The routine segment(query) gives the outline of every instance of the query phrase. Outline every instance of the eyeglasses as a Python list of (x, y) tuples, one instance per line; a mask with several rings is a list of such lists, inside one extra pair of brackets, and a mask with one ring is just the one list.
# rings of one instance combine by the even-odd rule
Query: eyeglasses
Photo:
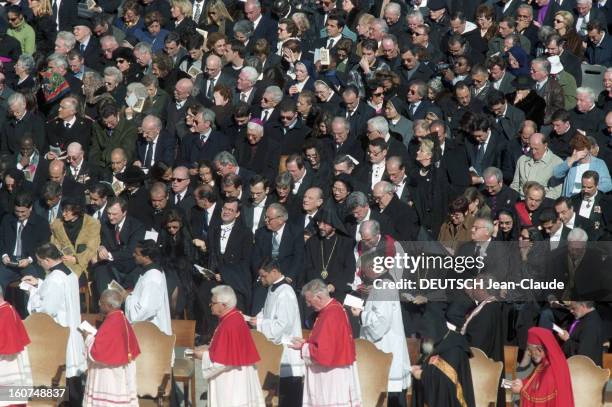
[(412, 32), (411, 35), (414, 36), (419, 36), (424, 35), (424, 33), (414, 32)]
[(8, 21), (17, 21), (20, 19), (17, 17), (11, 17), (13, 18), (8, 18)]
[(124, 63), (127, 61), (124, 59), (117, 59), (116, 62), (119, 63)]
[(294, 119), (294, 116), (284, 116), (282, 115), (280, 116), (281, 120), (290, 121)]
[(517, 18), (520, 19), (528, 19), (531, 17), (528, 15), (517, 15)]
[(384, 93), (380, 92), (378, 93), (373, 93), (372, 96), (378, 97), (383, 96)]
[(557, 23), (564, 23), (564, 20), (559, 19), (555, 19), (554, 22)]
[(265, 216), (263, 221), (270, 222), (276, 219), (281, 218), (281, 216), (277, 216), (271, 217)]
[(178, 178), (174, 177), (169, 179), (173, 182), (182, 182), (187, 180), (190, 178)]

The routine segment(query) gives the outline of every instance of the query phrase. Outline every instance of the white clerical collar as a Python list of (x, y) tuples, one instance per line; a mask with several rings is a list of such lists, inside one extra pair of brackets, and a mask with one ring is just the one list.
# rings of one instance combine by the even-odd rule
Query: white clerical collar
[(280, 277), (280, 278), (273, 282), (273, 284), (277, 284), (280, 283), (285, 280), (285, 276), (284, 275)]

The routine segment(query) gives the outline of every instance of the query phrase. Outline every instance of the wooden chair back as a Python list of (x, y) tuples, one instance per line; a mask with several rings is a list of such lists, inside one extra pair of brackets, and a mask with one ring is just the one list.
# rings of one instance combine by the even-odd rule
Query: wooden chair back
[(505, 375), (510, 376), (513, 380), (516, 379), (517, 366), (518, 350), (518, 346), (504, 346), (504, 359)]
[(33, 386), (65, 386), (66, 354), (67, 344), (70, 331), (68, 327), (64, 327), (55, 322), (52, 317), (44, 313), (33, 313), (26, 318), (24, 324), (31, 342), (28, 348), (28, 354), (32, 371)]
[(503, 363), (494, 361), (486, 356), (482, 350), (472, 347), (473, 356), (470, 360), (470, 366), (474, 391), (476, 407), (488, 407), (491, 403), (495, 405), (497, 401), (497, 397), (500, 377), (503, 369)]
[(173, 319), (171, 322), (172, 333), (176, 336), (176, 342), (175, 346), (189, 348), (193, 348), (194, 346), (195, 337), (196, 321), (192, 320), (177, 320)]
[(270, 341), (261, 333), (255, 330), (251, 330), (251, 335), (261, 359), (256, 365), (257, 371), (265, 401), (267, 406), (274, 406), (278, 405), (278, 389), (280, 377), (280, 363), (283, 351), (283, 345), (277, 345)]
[(170, 393), (172, 356), (176, 338), (176, 335), (165, 335), (157, 326), (150, 322), (138, 322), (132, 325), (138, 341), (141, 353), (136, 359), (137, 380), (137, 393), (139, 397), (143, 397), (164, 398), (169, 397)]
[(574, 400), (575, 407), (602, 407), (604, 400), (604, 393), (606, 384), (610, 376), (610, 370), (600, 368), (588, 357), (581, 355), (576, 355), (571, 357), (567, 360), (571, 378), (573, 394), (575, 395)]
[(601, 366), (605, 369), (609, 369), (612, 373), (612, 353), (603, 353), (603, 366)]
[(421, 339), (417, 338), (406, 338), (408, 349), (409, 356), (411, 365), (414, 365), (418, 363), (421, 355)]
[(376, 348), (374, 344), (364, 339), (355, 339), (357, 365), (362, 396), (362, 402), (364, 406), (383, 407), (387, 407), (387, 394), (389, 371), (392, 360), (392, 354), (384, 352)]

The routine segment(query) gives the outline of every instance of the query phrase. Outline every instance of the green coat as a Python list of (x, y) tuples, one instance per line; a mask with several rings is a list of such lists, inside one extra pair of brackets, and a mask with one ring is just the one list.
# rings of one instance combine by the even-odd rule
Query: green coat
[(116, 148), (121, 148), (125, 151), (128, 163), (131, 162), (135, 154), (138, 135), (137, 127), (122, 117), (110, 136), (108, 135), (106, 129), (95, 123), (92, 129), (92, 144), (89, 157), (91, 163), (105, 169), (111, 169), (111, 152)]
[(22, 52), (26, 54), (32, 55), (36, 52), (35, 39), (35, 33), (32, 27), (25, 22), (25, 21), (16, 29), (10, 28), (7, 30), (7, 34), (13, 37), (20, 43)]
[(564, 109), (569, 111), (573, 109), (576, 105), (576, 92), (577, 86), (575, 78), (564, 70), (557, 74), (557, 80), (559, 84), (563, 90), (564, 96)]

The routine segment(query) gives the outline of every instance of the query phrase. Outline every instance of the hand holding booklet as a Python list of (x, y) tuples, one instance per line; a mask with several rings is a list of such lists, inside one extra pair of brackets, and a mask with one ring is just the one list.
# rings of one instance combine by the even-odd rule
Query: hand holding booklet
[(127, 290), (120, 285), (117, 281), (113, 279), (108, 285), (107, 287), (108, 289), (112, 289), (117, 291), (120, 292), (123, 297), (126, 297), (128, 294)]
[(82, 321), (78, 328), (80, 330), (83, 332), (93, 335), (94, 335), (97, 333), (97, 329), (93, 326), (87, 321)]
[(350, 294), (347, 294), (344, 301), (343, 305), (349, 307), (360, 309), (364, 310), (364, 300), (358, 297), (354, 296)]
[(215, 273), (211, 270), (203, 267), (196, 264), (194, 264), (194, 266), (198, 272), (208, 279), (215, 279)]

